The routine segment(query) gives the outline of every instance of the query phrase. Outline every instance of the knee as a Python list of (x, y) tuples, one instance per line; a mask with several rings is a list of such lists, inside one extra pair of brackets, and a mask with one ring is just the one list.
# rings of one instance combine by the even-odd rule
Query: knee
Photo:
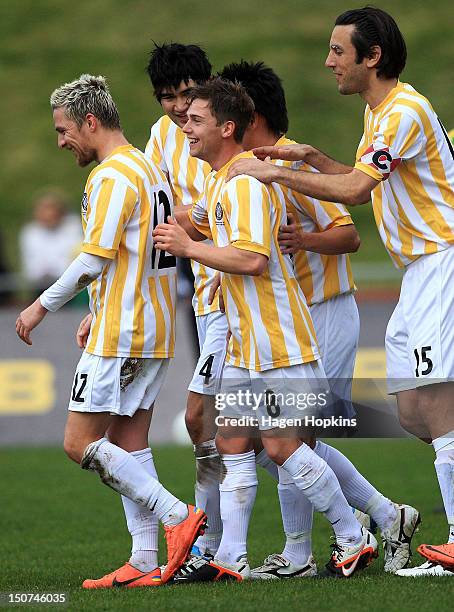
[(418, 435), (422, 433), (421, 428), (422, 424), (419, 417), (419, 411), (406, 408), (399, 407), (398, 414), (399, 423), (404, 430), (412, 434)]
[(65, 434), (63, 446), (65, 452), (68, 458), (77, 463), (80, 464), (85, 448), (81, 449), (80, 445), (76, 439), (69, 435)]
[(229, 430), (223, 432), (222, 430), (218, 432), (215, 438), (216, 447), (219, 455), (232, 454), (242, 454), (253, 450), (253, 446), (252, 441), (248, 438), (236, 437), (229, 434)]
[(268, 440), (264, 445), (267, 454), (271, 461), (280, 466), (283, 464), (288, 457), (285, 454), (280, 446), (273, 441)]

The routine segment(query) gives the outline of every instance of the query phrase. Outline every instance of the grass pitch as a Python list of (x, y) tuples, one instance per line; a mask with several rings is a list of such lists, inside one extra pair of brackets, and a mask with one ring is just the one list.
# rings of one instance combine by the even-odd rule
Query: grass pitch
[[(2, 519), (0, 592), (67, 592), (70, 610), (217, 610), (322, 610), (433, 610), (435, 604), (438, 610), (452, 610), (454, 582), (446, 578), (405, 579), (382, 574), (382, 556), (367, 570), (347, 581), (311, 580), (295, 579), (277, 583), (211, 584), (140, 589), (88, 592), (79, 587), (85, 577), (98, 577), (122, 564), (129, 557), (129, 535), (126, 529), (121, 503), (116, 493), (101, 484), (95, 475), (84, 472), (68, 461), (60, 449), (1, 449), (0, 454), (0, 472)], [(415, 539), (415, 547), (422, 542), (440, 543), (446, 540), (446, 521), (440, 510), (442, 504), (433, 466), (433, 452), (431, 448), (413, 440), (362, 440), (335, 442), (378, 487), (395, 500), (412, 504), (421, 510), (423, 523)], [(252, 567), (259, 564), (268, 553), (282, 551), (283, 539), (275, 484), (267, 474), (262, 473), (249, 533), (249, 556)], [(184, 500), (193, 501), (193, 458), (190, 448), (160, 447), (153, 451), (162, 482)], [(314, 554), (320, 568), (328, 560), (330, 527), (324, 517), (316, 516), (313, 537)], [(414, 563), (418, 564), (423, 560), (415, 553)], [(162, 543), (160, 556), (163, 562), (165, 549)]]

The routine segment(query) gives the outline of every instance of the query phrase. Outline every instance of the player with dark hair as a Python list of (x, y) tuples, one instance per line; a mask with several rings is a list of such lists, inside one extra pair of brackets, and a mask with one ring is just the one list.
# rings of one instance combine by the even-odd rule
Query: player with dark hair
[(378, 46), (381, 50), (381, 55), (375, 66), (377, 77), (385, 79), (398, 79), (405, 67), (407, 55), (406, 45), (403, 37), (395, 21), (391, 15), (381, 9), (373, 7), (364, 7), (366, 8), (349, 10), (341, 14), (335, 21), (335, 26), (354, 26), (351, 37), (351, 42), (356, 51), (356, 64), (361, 64), (363, 60), (371, 58), (374, 52), (373, 48)]
[[(286, 225), (281, 229), (280, 238), (284, 251), (292, 253), (296, 276), (306, 298), (312, 317), (325, 371), (332, 391), (342, 400), (336, 408), (342, 414), (352, 414), (351, 397), (351, 384), (359, 336), (359, 315), (353, 293), (355, 289), (349, 258), (347, 252), (357, 250), (359, 239), (351, 218), (346, 209), (341, 205), (325, 202), (276, 186), (282, 194), (287, 212), (299, 229), (297, 241), (288, 242)], [(348, 502), (360, 511), (370, 514), (381, 530), (385, 552), (385, 571), (392, 572), (407, 566), (411, 553), (411, 539), (398, 540), (401, 522), (412, 535), (420, 514), (410, 506), (394, 504), (372, 486), (343, 454), (319, 440), (314, 449), (334, 470)], [(255, 107), (254, 117), (245, 134), (243, 144), (247, 150), (273, 143), (279, 146), (293, 143), (282, 130), (288, 127), (288, 121), (285, 95), (281, 80), (273, 70), (262, 62), (255, 63), (242, 61), (226, 66), (220, 73), (221, 77), (241, 83), (253, 100)], [(279, 496), (286, 540), (283, 553), (269, 555), (262, 566), (252, 571), (252, 577), (267, 579), (310, 575), (316, 570), (311, 555), (311, 531), (313, 508), (281, 468), (279, 468)], [(313, 170), (307, 163), (299, 167), (308, 171)]]
[(147, 72), (153, 86), (154, 94), (160, 103), (165, 93), (169, 88), (177, 90), (183, 85), (190, 86), (191, 82), (198, 84), (205, 82), (211, 75), (211, 71), (212, 67), (204, 50), (199, 46), (192, 44), (186, 45), (178, 43), (165, 43), (161, 45), (155, 44), (150, 56), (149, 62), (147, 66)]
[[(257, 488), (256, 466), (252, 435), (256, 421), (262, 442), (270, 458), (284, 470), (300, 490), (333, 525), (337, 541), (326, 569), (329, 574), (345, 579), (368, 565), (376, 555), (377, 544), (373, 536), (361, 527), (352, 513), (333, 471), (321, 457), (311, 449), (312, 434), (300, 430), (297, 436), (290, 426), (282, 437), (277, 427), (295, 422), (290, 417), (295, 412), (283, 396), (298, 391), (312, 391), (317, 397), (327, 384), (304, 294), (296, 281), (290, 257), (281, 253), (277, 244), (277, 235), (286, 215), (285, 206), (273, 188), (265, 187), (250, 177), (240, 176), (227, 183), (226, 174), (234, 160), (251, 158), (252, 154), (243, 150), (241, 140), (253, 117), (254, 104), (240, 84), (218, 78), (193, 89), (185, 131), (189, 140), (191, 154), (209, 163), (213, 170), (206, 182), (203, 196), (188, 213), (176, 211), (177, 223), (169, 219), (169, 223), (159, 225), (154, 234), (157, 247), (178, 256), (188, 256), (222, 272), (222, 290), (231, 333), (221, 385), (221, 396), (233, 396), (234, 401), (225, 406), (218, 423), (216, 444), (222, 460), (223, 476), (220, 486), (220, 497), (223, 534), (215, 559), (210, 563), (199, 558), (188, 561), (176, 579), (184, 582), (229, 579), (241, 581), (250, 577), (246, 544), (248, 526)], [(277, 422), (270, 418), (269, 393), (281, 395)], [(240, 399), (251, 395), (262, 397), (257, 407)], [(205, 236), (213, 239), (215, 246), (196, 241)]]
[(400, 422), (409, 432), (432, 442), (436, 454), (435, 467), (442, 495), (449, 527), (448, 543), (440, 546), (421, 545), (418, 550), (429, 560), (420, 567), (397, 571), (400, 576), (454, 575), (454, 418), (454, 326), (450, 323), (454, 302), (454, 150), (445, 130), (429, 101), (410, 85), (399, 81), (399, 73), (405, 67), (406, 51), (402, 36), (394, 20), (380, 9), (366, 7), (345, 12), (336, 20), (325, 65), (334, 72), (340, 94), (359, 94), (367, 104), (364, 117), (364, 132), (358, 147), (354, 168), (341, 164), (308, 145), (296, 145), (289, 147), (263, 147), (255, 152), (257, 156), (306, 161), (320, 170), (318, 174), (296, 171), (257, 160), (242, 160), (230, 169), (230, 176), (247, 173), (265, 182), (275, 181), (310, 196), (357, 206), (371, 200), (380, 236), (395, 265), (405, 270), (399, 302), (387, 326), (386, 339), (387, 369), (389, 393), (397, 395)]
[(219, 76), (230, 81), (238, 81), (244, 86), (254, 103), (256, 114), (265, 118), (267, 126), (273, 137), (279, 138), (287, 134), (289, 123), (285, 96), (281, 80), (272, 69), (261, 62), (254, 63), (241, 60), (240, 62), (227, 65), (219, 72)]
[[(187, 429), (193, 443), (196, 462), (195, 498), (200, 506), (205, 509), (209, 517), (205, 534), (198, 539), (193, 553), (212, 557), (216, 552), (221, 537), (222, 525), (219, 510), (219, 457), (214, 440), (216, 431), (214, 402), (213, 397), (217, 390), (224, 361), (228, 328), (225, 314), (220, 311), (217, 297), (211, 304), (208, 298), (215, 272), (208, 267), (194, 261), (190, 263), (194, 276), (194, 296), (192, 302), (196, 321), (200, 355), (189, 388), (185, 418)], [(211, 77), (211, 65), (204, 50), (200, 46), (172, 43), (154, 46), (150, 56), (148, 71), (155, 95), (165, 113), (152, 127), (145, 154), (156, 163), (167, 176), (172, 190), (176, 208), (191, 206), (200, 198), (205, 180), (211, 169), (204, 161), (191, 157), (188, 139), (181, 129), (187, 123), (188, 97), (191, 87), (202, 84)]]

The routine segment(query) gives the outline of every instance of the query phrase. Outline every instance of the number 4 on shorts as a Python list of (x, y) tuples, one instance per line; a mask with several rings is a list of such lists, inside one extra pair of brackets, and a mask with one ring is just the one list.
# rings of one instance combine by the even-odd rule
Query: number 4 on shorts
[(213, 361), (214, 361), (214, 356), (212, 353), (207, 359), (203, 365), (198, 374), (205, 377), (204, 384), (209, 384), (209, 380), (212, 375), (211, 373)]

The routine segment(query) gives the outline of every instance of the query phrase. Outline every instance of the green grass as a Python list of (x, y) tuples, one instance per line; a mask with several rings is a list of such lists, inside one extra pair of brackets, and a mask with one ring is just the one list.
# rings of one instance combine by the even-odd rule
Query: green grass
[[(0, 111), (2, 118), (2, 146), (0, 150), (0, 181), (2, 188), (0, 223), (11, 263), (17, 266), (17, 230), (30, 216), (33, 193), (46, 186), (57, 185), (67, 190), (77, 211), (87, 173), (76, 167), (72, 156), (57, 150), (48, 101), (52, 89), (84, 72), (107, 75), (120, 111), (125, 132), (133, 143), (141, 147), (145, 145), (150, 126), (160, 115), (160, 107), (152, 97), (149, 83), (144, 70), (153, 41), (175, 41), (200, 43), (205, 47), (216, 71), (226, 63), (240, 59), (265, 60), (283, 78), (288, 100), (290, 123), (289, 135), (299, 141), (309, 142), (346, 162), (352, 162), (362, 130), (363, 102), (357, 97), (340, 97), (330, 73), (323, 67), (333, 22), (338, 14), (347, 8), (364, 5), (364, 0), (343, 1), (339, 0), (248, 0), (232, 0), (214, 5), (207, 0), (162, 2), (155, 0), (80, 0), (76, 3), (65, 3), (58, 0), (3, 0), (0, 4), (0, 64), (3, 94), (0, 98)], [(381, 0), (380, 6), (395, 16), (407, 40), (409, 59), (403, 76), (429, 97), (447, 127), (454, 127), (451, 97), (448, 93), (454, 53), (454, 39), (452, 35), (452, 9), (450, 0), (438, 0), (434, 3), (416, 3), (411, 0)], [(363, 239), (362, 247), (356, 258), (360, 261), (382, 261), (391, 266), (378, 236), (369, 206), (362, 206), (353, 213)]]
[[(95, 475), (84, 472), (65, 458), (59, 449), (1, 449), (0, 454), (0, 482), (2, 494), (2, 571), (0, 575), (0, 591), (68, 592), (70, 610), (222, 610), (236, 611), (289, 609), (326, 610), (432, 610), (435, 602), (438, 610), (450, 610), (453, 596), (452, 582), (446, 579), (432, 578), (409, 580), (383, 574), (381, 558), (367, 570), (348, 581), (291, 580), (284, 583), (211, 584), (111, 591), (85, 592), (79, 587), (85, 577), (97, 577), (118, 566), (129, 557), (129, 539), (120, 502), (116, 493), (101, 484)], [(446, 520), (437, 510), (441, 500), (433, 466), (432, 448), (412, 440), (361, 440), (335, 442), (383, 492), (394, 499), (418, 506), (424, 521), (414, 543), (446, 541)], [(249, 557), (253, 565), (259, 564), (267, 554), (281, 550), (283, 540), (275, 484), (265, 473), (261, 478), (249, 534)], [(155, 458), (162, 481), (178, 496), (188, 501), (193, 499), (193, 458), (190, 448), (158, 447), (155, 451)], [(329, 525), (323, 517), (316, 516), (313, 539), (314, 553), (320, 567), (329, 556)], [(416, 553), (415, 563), (422, 560)]]

